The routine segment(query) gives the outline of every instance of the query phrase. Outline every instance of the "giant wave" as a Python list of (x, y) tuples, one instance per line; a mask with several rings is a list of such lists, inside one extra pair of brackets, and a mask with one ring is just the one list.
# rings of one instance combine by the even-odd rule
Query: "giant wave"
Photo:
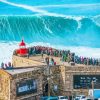
[(52, 43), (53, 40), (53, 45), (74, 46), (85, 46), (99, 48), (100, 46), (99, 42), (100, 34), (100, 27), (98, 23), (97, 23), (100, 18), (100, 16), (96, 17), (78, 17), (72, 16), (64, 17), (46, 16), (37, 15), (37, 16), (28, 15), (26, 16), (0, 16), (0, 40), (7, 41), (18, 41), (22, 39), (22, 36), (25, 40), (25, 41), (29, 43), (34, 42), (43, 42)]

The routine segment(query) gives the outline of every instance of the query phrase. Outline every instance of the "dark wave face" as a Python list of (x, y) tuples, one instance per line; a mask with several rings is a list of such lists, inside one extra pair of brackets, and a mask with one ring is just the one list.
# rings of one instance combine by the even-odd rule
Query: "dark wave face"
[(100, 46), (99, 40), (100, 38), (100, 27), (97, 22), (100, 17), (94, 17), (88, 18), (90, 17), (85, 18), (85, 17), (79, 19), (78, 17), (72, 17), (67, 18), (63, 17), (45, 16), (0, 16), (0, 40), (7, 41), (19, 41), (23, 38), (22, 37), (26, 40), (25, 41), (29, 43), (34, 42), (45, 42), (50, 43), (55, 45), (58, 44), (56, 45), (75, 46), (84, 46), (95, 47), (99, 48)]

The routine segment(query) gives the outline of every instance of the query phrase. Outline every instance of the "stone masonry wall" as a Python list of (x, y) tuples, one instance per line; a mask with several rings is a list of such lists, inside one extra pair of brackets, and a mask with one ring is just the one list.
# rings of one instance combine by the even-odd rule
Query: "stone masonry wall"
[[(34, 71), (26, 72), (24, 73), (16, 74), (13, 76), (11, 77), (13, 77), (11, 81), (11, 87), (10, 91), (11, 89), (10, 94), (10, 100), (19, 100), (30, 97), (38, 95), (43, 94), (42, 91), (42, 80), (43, 78), (41, 72), (42, 74), (41, 70), (36, 70)], [(26, 80), (30, 80), (28, 79), (36, 79), (38, 84), (37, 87), (37, 92), (32, 94), (21, 96), (17, 97), (16, 94), (16, 83), (19, 82)]]
[(13, 55), (12, 58), (12, 62), (14, 67), (21, 67), (30, 66), (34, 66), (38, 65), (39, 66), (40, 65), (41, 67), (41, 63), (38, 62), (30, 59), (27, 59), (27, 57), (21, 57)]
[(100, 67), (92, 66), (86, 66), (82, 67), (72, 66), (74, 67), (70, 66), (66, 66), (65, 68), (66, 70), (65, 71), (66, 75), (65, 82), (65, 87), (66, 85), (65, 91), (69, 91), (70, 89), (71, 94), (73, 91), (73, 94), (83, 94), (88, 95), (88, 89), (73, 89), (73, 75), (100, 75)]
[[(63, 67), (58, 65), (56, 66), (50, 66), (50, 74), (49, 78), (50, 78), (49, 82), (50, 86), (50, 95), (55, 96), (59, 95), (63, 95), (63, 92), (62, 92), (64, 88), (64, 86), (65, 82), (64, 84), (65, 76), (63, 73), (63, 70), (66, 70), (62, 68)], [(45, 79), (43, 80), (46, 80), (48, 76), (48, 74), (47, 76), (48, 70), (45, 70), (44, 73), (45, 76), (44, 77)], [(57, 91), (54, 91), (54, 86), (57, 85), (57, 89), (58, 87)], [(63, 77), (64, 77), (64, 78), (63, 79)]]
[[(73, 75), (98, 75), (96, 74), (100, 75), (100, 67), (92, 66), (84, 66), (86, 65), (82, 66), (80, 66), (74, 65), (76, 66), (66, 65), (67, 66), (60, 65), (62, 66), (57, 66), (59, 67), (55, 66), (51, 67), (51, 74), (52, 80), (54, 84), (58, 84), (59, 90), (60, 90), (59, 95), (71, 95), (72, 93), (76, 93), (81, 94), (82, 92), (86, 94), (86, 95), (88, 94), (88, 90), (82, 89), (84, 90), (80, 89), (73, 89)], [(36, 63), (32, 60), (31, 60), (21, 57), (13, 56), (13, 63), (15, 67), (18, 66), (31, 66), (34, 64), (32, 63)], [(48, 79), (47, 78), (47, 75), (46, 74), (43, 76), (44, 80)], [(45, 73), (47, 73), (47, 71), (42, 72)]]
[(9, 94), (10, 88), (10, 79), (11, 79), (10, 75), (2, 70), (0, 70), (0, 100), (10, 100), (10, 92)]

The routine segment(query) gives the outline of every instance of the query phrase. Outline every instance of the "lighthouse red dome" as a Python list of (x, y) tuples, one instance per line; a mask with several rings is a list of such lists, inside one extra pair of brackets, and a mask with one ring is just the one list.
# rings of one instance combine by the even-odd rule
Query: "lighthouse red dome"
[(26, 45), (24, 41), (23, 42), (23, 39), (19, 45), (19, 49), (17, 49), (17, 54), (21, 56), (27, 56), (28, 52), (28, 48), (27, 50)]
[(21, 46), (25, 46), (26, 45), (24, 41), (22, 39), (22, 42), (18, 45)]

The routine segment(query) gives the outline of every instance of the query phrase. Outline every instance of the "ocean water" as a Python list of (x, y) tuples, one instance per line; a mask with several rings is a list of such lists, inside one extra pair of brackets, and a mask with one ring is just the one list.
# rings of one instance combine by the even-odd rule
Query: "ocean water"
[(12, 53), (14, 49), (19, 48), (18, 45), (22, 38), (24, 38), (25, 42), (26, 42), (27, 46), (38, 45), (49, 46), (54, 47), (60, 49), (69, 49), (73, 52), (80, 56), (83, 56), (96, 58), (100, 58), (100, 0), (51, 0), (4, 0), (0, 0), (0, 62), (6, 62), (11, 61), (11, 59)]

